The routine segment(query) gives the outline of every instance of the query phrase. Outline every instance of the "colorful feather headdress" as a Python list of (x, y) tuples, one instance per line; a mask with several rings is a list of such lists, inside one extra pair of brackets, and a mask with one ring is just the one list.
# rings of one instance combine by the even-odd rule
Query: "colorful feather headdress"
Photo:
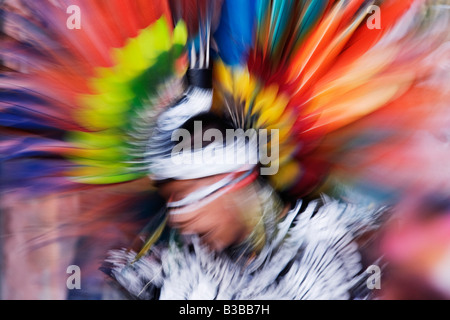
[[(269, 151), (277, 142), (279, 173), (268, 178), (276, 189), (294, 196), (307, 195), (329, 176), (338, 177), (341, 183), (358, 183), (366, 166), (384, 146), (385, 141), (398, 143), (416, 129), (434, 127), (433, 114), (445, 114), (448, 101), (443, 75), (439, 73), (438, 55), (446, 55), (442, 45), (448, 39), (446, 10), (438, 10), (439, 3), (434, 1), (333, 1), (304, 1), (258, 0), (245, 2), (233, 0), (215, 1), (70, 1), (21, 2), (5, 4), (1, 12), (5, 35), (1, 41), (0, 57), (11, 68), (0, 75), (0, 123), (2, 132), (1, 147), (2, 161), (15, 169), (3, 175), (4, 185), (10, 188), (21, 185), (39, 189), (122, 183), (148, 176), (152, 152), (148, 148), (149, 140), (157, 129), (156, 120), (172, 106), (178, 105), (189, 89), (188, 70), (213, 68), (212, 97), (205, 97), (203, 111), (211, 111), (231, 121), (237, 129), (279, 129), (279, 140), (269, 142)], [(81, 29), (68, 29), (67, 24), (69, 4), (79, 6), (81, 14)], [(189, 116), (192, 106), (187, 104), (182, 110)], [(378, 12), (380, 20), (370, 25)]]

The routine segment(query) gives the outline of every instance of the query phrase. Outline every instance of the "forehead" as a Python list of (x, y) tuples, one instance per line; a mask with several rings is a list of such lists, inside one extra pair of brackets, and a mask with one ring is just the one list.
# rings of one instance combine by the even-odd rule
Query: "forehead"
[(167, 200), (170, 198), (173, 200), (177, 200), (186, 196), (190, 193), (197, 190), (215, 183), (219, 181), (224, 178), (228, 174), (222, 174), (198, 179), (184, 180), (173, 180), (162, 184), (158, 189), (160, 194)]

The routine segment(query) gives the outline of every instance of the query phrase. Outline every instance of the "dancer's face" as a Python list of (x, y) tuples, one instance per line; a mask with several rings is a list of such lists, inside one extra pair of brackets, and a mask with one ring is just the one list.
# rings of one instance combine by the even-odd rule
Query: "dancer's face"
[[(217, 193), (211, 196), (205, 198), (200, 201), (178, 209), (173, 209), (169, 211), (169, 225), (174, 228), (178, 229), (182, 234), (190, 235), (195, 234), (199, 235), (203, 243), (207, 245), (213, 250), (220, 251), (232, 245), (239, 244), (247, 238), (251, 231), (252, 227), (239, 205), (236, 193), (241, 191), (234, 191), (223, 194)], [(200, 179), (178, 181), (172, 181), (165, 184), (160, 188), (161, 195), (169, 202), (175, 202), (183, 199), (188, 195), (198, 190), (211, 185), (224, 178), (224, 174)]]

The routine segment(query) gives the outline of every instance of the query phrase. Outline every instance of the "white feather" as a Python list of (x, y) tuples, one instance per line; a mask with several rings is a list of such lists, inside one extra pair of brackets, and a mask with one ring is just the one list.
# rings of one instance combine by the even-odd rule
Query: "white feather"
[(208, 300), (212, 299), (227, 300), (282, 300), (305, 299), (329, 299), (336, 300), (351, 298), (351, 290), (364, 281), (362, 272), (361, 257), (354, 239), (357, 234), (375, 222), (381, 214), (381, 210), (376, 211), (324, 198), (325, 204), (320, 207), (318, 202), (311, 203), (303, 212), (299, 213), (300, 205), (293, 209), (279, 225), (275, 237), (249, 265), (242, 259), (235, 261), (228, 255), (213, 253), (203, 246), (197, 237), (191, 237), (183, 246), (172, 242), (167, 245), (159, 245), (148, 255), (130, 266), (136, 254), (124, 251), (112, 251), (108, 261), (114, 265), (113, 277), (133, 295), (140, 298), (148, 298), (148, 294), (142, 294), (150, 287), (161, 289), (159, 298), (164, 300), (181, 299)]

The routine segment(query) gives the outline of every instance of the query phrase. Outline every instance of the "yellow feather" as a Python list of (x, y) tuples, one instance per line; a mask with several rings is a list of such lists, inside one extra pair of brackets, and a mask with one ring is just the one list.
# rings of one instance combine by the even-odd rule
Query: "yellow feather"
[(300, 164), (294, 161), (290, 161), (290, 162), (280, 167), (278, 173), (270, 177), (271, 182), (275, 188), (280, 190), (287, 189), (294, 184), (294, 183), (298, 178), (301, 172)]
[(265, 88), (257, 95), (255, 100), (254, 109), (252, 110), (252, 114), (263, 111), (272, 106), (275, 101), (277, 97), (278, 91), (278, 85), (274, 84), (270, 86)]
[(132, 264), (136, 262), (144, 256), (151, 248), (154, 244), (161, 236), (162, 232), (163, 232), (167, 222), (167, 216), (157, 229), (152, 235), (146, 242), (142, 249), (138, 254), (132, 263)]
[(296, 120), (295, 116), (293, 116), (291, 111), (286, 111), (281, 117), (278, 121), (273, 123), (266, 126), (266, 129), (270, 130), (274, 129), (278, 129), (279, 131), (279, 138), (282, 143), (288, 140), (291, 133), (292, 128)]
[(279, 95), (276, 99), (272, 104), (266, 106), (265, 109), (261, 110), (261, 115), (258, 120), (257, 125), (257, 127), (263, 127), (269, 125), (267, 124), (275, 123), (279, 120), (283, 113), (289, 101), (288, 97), (284, 95)]
[(233, 82), (230, 70), (225, 66), (223, 62), (220, 61), (215, 65), (214, 70), (215, 77), (222, 88), (222, 90), (227, 91), (225, 92), (232, 93), (233, 91)]

